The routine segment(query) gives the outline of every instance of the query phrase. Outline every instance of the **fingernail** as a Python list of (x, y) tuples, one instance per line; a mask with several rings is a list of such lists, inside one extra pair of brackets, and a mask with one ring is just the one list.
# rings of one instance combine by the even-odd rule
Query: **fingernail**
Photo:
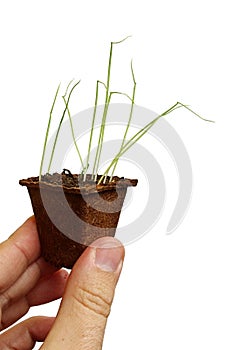
[(93, 246), (96, 247), (95, 261), (95, 265), (99, 268), (104, 271), (111, 272), (116, 272), (118, 268), (121, 263), (122, 263), (124, 255), (124, 249), (120, 242), (112, 237), (103, 237), (94, 242)]

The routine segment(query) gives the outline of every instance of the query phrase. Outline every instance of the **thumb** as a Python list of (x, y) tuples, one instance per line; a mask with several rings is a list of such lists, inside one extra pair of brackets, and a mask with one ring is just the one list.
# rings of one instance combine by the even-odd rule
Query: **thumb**
[(75, 349), (96, 350), (102, 349), (103, 338), (107, 320), (110, 311), (115, 289), (121, 270), (124, 257), (124, 248), (119, 241), (111, 237), (102, 237), (93, 243), (92, 246), (88, 247), (76, 263), (69, 278), (62, 303), (55, 322), (41, 349), (71, 350)]

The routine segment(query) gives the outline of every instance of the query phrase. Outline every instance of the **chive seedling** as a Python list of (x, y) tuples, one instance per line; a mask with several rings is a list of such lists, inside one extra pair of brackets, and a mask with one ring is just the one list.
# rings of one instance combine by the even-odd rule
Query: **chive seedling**
[[(76, 140), (73, 126), (71, 114), (68, 105), (68, 101), (66, 101), (66, 96), (68, 92), (68, 90), (70, 86), (73, 81), (74, 80), (71, 80), (67, 87), (67, 89), (64, 95), (65, 96), (62, 96), (64, 102), (67, 109), (67, 111), (69, 118), (70, 125), (72, 136), (72, 137), (75, 147), (76, 150), (82, 166), (84, 172), (85, 167), (79, 150)], [(78, 85), (81, 82), (79, 81), (74, 87)], [(71, 93), (72, 95), (72, 91), (71, 89)]]
[[(68, 96), (67, 102), (65, 103), (66, 105), (61, 118), (59, 122), (58, 128), (56, 134), (55, 139), (52, 150), (49, 163), (48, 169), (48, 173), (50, 171), (53, 159), (56, 146), (58, 138), (63, 121), (66, 113), (68, 109), (68, 107), (70, 100), (72, 94), (77, 85), (80, 83), (80, 79), (79, 81), (75, 83), (73, 87), (71, 89)], [(71, 83), (69, 83), (65, 93), (66, 94), (69, 87)], [(80, 159), (83, 166), (83, 162), (81, 158)], [(71, 124), (71, 130), (72, 128), (72, 122)], [(75, 138), (74, 139), (75, 141)], [(76, 145), (76, 142), (75, 143)]]
[[(205, 121), (212, 122), (214, 121), (206, 119), (195, 112), (188, 106), (180, 102), (177, 102), (155, 118), (137, 132), (128, 140), (127, 139), (128, 132), (131, 124), (135, 102), (136, 82), (132, 61), (131, 62), (131, 72), (133, 84), (132, 98), (126, 93), (110, 90), (110, 84), (113, 50), (113, 46), (124, 42), (129, 36), (118, 42), (111, 42), (109, 55), (107, 75), (107, 80), (106, 84), (98, 79), (96, 83), (94, 108), (92, 117), (86, 161), (85, 164), (79, 150), (76, 140), (69, 105), (70, 99), (76, 87), (79, 85), (80, 81), (76, 82), (72, 87), (73, 80), (70, 81), (62, 98), (65, 105), (62, 115), (60, 119), (50, 157), (48, 169), (48, 174), (50, 170), (58, 138), (63, 121), (66, 113), (68, 114), (72, 136), (72, 137), (82, 168), (83, 181), (86, 181), (87, 177), (87, 171), (89, 167), (90, 156), (93, 140), (99, 96), (99, 85), (101, 84), (105, 89), (105, 102), (101, 122), (96, 153), (92, 170), (91, 179), (95, 181), (98, 185), (106, 182), (109, 172), (111, 171), (109, 182), (112, 180), (116, 167), (121, 156), (126, 153), (129, 149), (145, 135), (159, 119), (166, 116), (180, 108), (184, 108), (199, 118)], [(119, 150), (110, 163), (97, 182), (97, 179), (102, 151), (104, 143), (104, 137), (109, 106), (112, 98), (115, 94), (121, 95), (127, 98), (131, 101), (131, 107), (129, 116), (125, 131), (123, 136), (121, 145)], [(41, 180), (42, 171), (49, 132), (54, 108), (60, 88), (60, 83), (57, 89), (55, 95), (50, 112), (48, 124), (45, 137), (40, 168), (39, 180)]]
[[(95, 123), (96, 114), (97, 110), (98, 102), (99, 84), (102, 84), (105, 88), (105, 89), (107, 88), (105, 84), (101, 81), (97, 80), (96, 87), (96, 92), (94, 108), (92, 120), (91, 129), (89, 140), (88, 151), (87, 156), (86, 165), (84, 173), (84, 181), (86, 180), (86, 176), (87, 170), (89, 166), (90, 153), (91, 151), (92, 141), (94, 129)], [(92, 178), (93, 180), (93, 176), (92, 174)]]
[[(134, 103), (136, 90), (136, 82), (134, 73), (133, 68), (132, 59), (131, 61), (131, 70), (133, 82), (134, 83), (133, 87), (133, 91), (131, 101), (131, 108), (129, 117), (125, 132), (123, 138), (121, 146), (120, 151), (122, 150), (125, 143), (126, 137), (129, 129), (133, 114)], [(115, 163), (112, 170), (110, 178), (110, 182), (111, 181), (115, 171), (119, 158), (118, 158)], [(105, 179), (107, 176), (108, 175), (105, 175)]]
[(42, 170), (44, 162), (44, 160), (46, 149), (48, 138), (50, 128), (52, 117), (52, 115), (57, 98), (59, 92), (60, 86), (60, 84), (59, 84), (57, 89), (55, 95), (50, 112), (50, 114), (45, 137), (43, 149), (41, 162), (40, 167), (39, 176), (39, 180), (41, 180)]
[(106, 91), (105, 98), (105, 104), (102, 119), (100, 130), (99, 137), (96, 154), (92, 174), (95, 175), (95, 181), (97, 178), (98, 170), (103, 144), (105, 127), (106, 125), (106, 119), (109, 106), (112, 94), (114, 94), (110, 92), (110, 82), (111, 72), (112, 60), (113, 46), (121, 43), (128, 39), (131, 36), (127, 36), (127, 37), (117, 42), (111, 42), (109, 56), (108, 68), (107, 77)]

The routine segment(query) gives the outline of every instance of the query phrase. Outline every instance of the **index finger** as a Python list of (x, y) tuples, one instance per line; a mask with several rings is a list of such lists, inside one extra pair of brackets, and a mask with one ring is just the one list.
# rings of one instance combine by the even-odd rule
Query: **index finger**
[(17, 229), (7, 240), (0, 245), (0, 293), (4, 292), (8, 288), (17, 280), (31, 263), (38, 259), (40, 255), (40, 245), (34, 215), (24, 222), (24, 224)]

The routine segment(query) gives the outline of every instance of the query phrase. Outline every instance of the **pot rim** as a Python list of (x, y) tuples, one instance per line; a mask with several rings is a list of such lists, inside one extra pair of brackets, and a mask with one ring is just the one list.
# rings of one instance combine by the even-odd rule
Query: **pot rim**
[(99, 185), (87, 183), (79, 187), (69, 187), (64, 185), (58, 184), (54, 184), (50, 182), (43, 181), (39, 181), (39, 177), (28, 177), (30, 178), (20, 180), (19, 183), (20, 185), (25, 186), (29, 188), (38, 188), (58, 191), (62, 188), (64, 192), (69, 193), (75, 193), (79, 194), (82, 193), (89, 194), (93, 194), (97, 192), (102, 192), (121, 188), (125, 188), (133, 186), (133, 187), (137, 186), (138, 180), (136, 179), (120, 178), (114, 175), (114, 181), (110, 182), (106, 184), (99, 184)]

